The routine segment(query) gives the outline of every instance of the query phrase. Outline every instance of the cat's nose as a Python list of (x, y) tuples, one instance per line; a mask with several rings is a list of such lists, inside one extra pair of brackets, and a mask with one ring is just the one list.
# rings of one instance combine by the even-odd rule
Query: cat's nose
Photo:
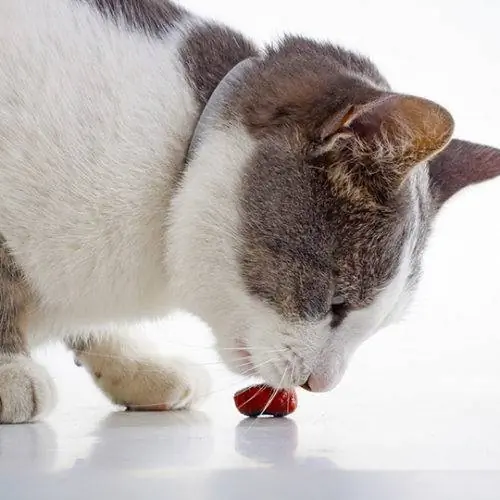
[(312, 392), (325, 392), (331, 389), (333, 386), (331, 379), (328, 377), (319, 375), (311, 374), (308, 379), (301, 387), (306, 390)]
[(301, 389), (302, 388), (308, 391), (312, 392), (312, 390), (310, 386), (309, 385), (309, 381), (306, 381), (305, 383), (301, 385)]

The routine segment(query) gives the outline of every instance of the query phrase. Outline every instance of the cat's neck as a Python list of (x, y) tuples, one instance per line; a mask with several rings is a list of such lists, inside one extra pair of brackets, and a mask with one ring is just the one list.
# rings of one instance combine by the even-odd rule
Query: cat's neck
[[(236, 71), (243, 61), (256, 57), (259, 53), (258, 48), (241, 34), (220, 24), (197, 20), (190, 18), (188, 13), (187, 27), (184, 25), (184, 32), (182, 41), (178, 50), (178, 56), (183, 68), (186, 80), (190, 87), (196, 103), (196, 114), (191, 139), (185, 146), (186, 150), (184, 161), (176, 165), (173, 175), (173, 187), (175, 191), (182, 180), (190, 160), (195, 152), (196, 146), (199, 142), (201, 130), (206, 128), (209, 121), (207, 117), (213, 113), (215, 103), (220, 102), (222, 94), (227, 94), (227, 82), (234, 79)], [(224, 92), (220, 91), (225, 88)]]

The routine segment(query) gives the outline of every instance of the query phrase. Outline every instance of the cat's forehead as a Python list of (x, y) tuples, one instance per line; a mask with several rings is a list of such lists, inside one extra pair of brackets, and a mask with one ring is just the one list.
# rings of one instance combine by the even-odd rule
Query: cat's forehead
[(334, 296), (340, 293), (353, 308), (361, 308), (371, 303), (379, 290), (397, 273), (403, 252), (410, 250), (416, 272), (421, 254), (416, 250), (417, 240), (409, 244), (409, 239), (417, 237), (420, 216), (416, 205), (417, 199), (411, 191), (417, 188), (418, 180), (407, 185), (399, 203), (390, 212), (359, 210), (334, 195), (323, 172), (293, 156), (293, 152), (269, 145), (261, 148), (247, 166), (242, 185), (241, 201), (242, 237), (240, 266), (245, 283), (250, 292), (270, 303), (282, 314), (288, 317), (313, 318), (326, 313)]
[(369, 59), (334, 45), (293, 37), (285, 39), (278, 46), (269, 48), (258, 58), (254, 59), (235, 89), (230, 99), (231, 104), (227, 118), (231, 118), (235, 115), (247, 128), (251, 135), (260, 137), (284, 128), (295, 128), (306, 137), (337, 113), (347, 107), (368, 102), (376, 98), (389, 89), (388, 83)]
[(354, 76), (362, 77), (375, 86), (388, 87), (388, 83), (373, 62), (365, 56), (328, 42), (324, 43), (296, 36), (288, 36), (275, 46), (268, 48), (267, 57), (273, 65), (282, 63), (292, 67), (302, 67), (312, 65), (321, 73), (325, 70), (330, 73), (335, 72), (347, 74)]

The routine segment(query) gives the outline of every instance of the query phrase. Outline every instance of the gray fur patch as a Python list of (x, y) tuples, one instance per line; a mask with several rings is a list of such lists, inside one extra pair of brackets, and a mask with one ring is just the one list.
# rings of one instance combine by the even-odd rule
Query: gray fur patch
[(25, 338), (21, 323), (23, 313), (28, 301), (28, 291), (23, 274), (17, 265), (7, 246), (5, 239), (0, 236), (0, 354), (16, 354), (25, 353), (27, 349)]
[(180, 51), (182, 61), (192, 87), (195, 92), (200, 104), (205, 104), (217, 86), (230, 70), (240, 62), (257, 54), (257, 50), (254, 45), (239, 33), (217, 24), (207, 24), (202, 26), (198, 26), (191, 32)]
[(148, 35), (158, 37), (162, 37), (186, 14), (185, 10), (171, 2), (166, 0), (79, 0), (78, 1), (85, 2), (95, 7), (105, 16), (116, 22), (129, 27), (133, 30), (141, 31)]
[(441, 205), (462, 188), (491, 179), (500, 175), (500, 150), (491, 147), (460, 140), (453, 140), (444, 151), (429, 163), (429, 170), (436, 202)]
[[(269, 303), (281, 314), (290, 319), (318, 319), (333, 311), (333, 327), (337, 326), (350, 310), (366, 307), (399, 269), (404, 248), (413, 234), (416, 205), (411, 176), (398, 187), (388, 186), (392, 191), (374, 202), (372, 191), (353, 196), (334, 185), (335, 174), (345, 161), (353, 161), (349, 155), (337, 157), (312, 155), (319, 128), (329, 119), (354, 104), (368, 102), (390, 87), (374, 65), (366, 59), (337, 47), (290, 37), (277, 47), (270, 49), (244, 81), (235, 98), (235, 106), (251, 134), (259, 141), (259, 151), (247, 166), (243, 180), (241, 211), (244, 241), (242, 245), (240, 262), (243, 278), (249, 291)], [(426, 196), (420, 196), (419, 228), (412, 260), (414, 278), (418, 279), (421, 252), (427, 233), (430, 205)], [(359, 168), (365, 168), (368, 173), (377, 160), (365, 156)], [(332, 304), (332, 299), (339, 296), (345, 299), (345, 304)], [(423, 168), (419, 175), (428, 175)]]
[(411, 208), (404, 191), (387, 210), (368, 210), (351, 205), (333, 195), (325, 172), (307, 163), (298, 151), (285, 150), (277, 144), (269, 144), (252, 162), (244, 179), (242, 208), (244, 241), (241, 252), (241, 267), (243, 277), (249, 290), (273, 306), (286, 317), (293, 319), (319, 319), (330, 313), (333, 296), (342, 296), (346, 302), (334, 308), (334, 326), (338, 325), (349, 310), (362, 308), (370, 304), (376, 294), (398, 270), (400, 257), (407, 236), (405, 231)]

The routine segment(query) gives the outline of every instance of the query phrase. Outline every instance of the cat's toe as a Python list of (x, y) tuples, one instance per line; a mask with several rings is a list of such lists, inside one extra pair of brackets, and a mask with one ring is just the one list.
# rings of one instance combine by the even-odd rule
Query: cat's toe
[(23, 423), (32, 421), (45, 414), (54, 407), (56, 399), (56, 389), (50, 376), (44, 368), (26, 357), (18, 357), (0, 364), (0, 423)]

